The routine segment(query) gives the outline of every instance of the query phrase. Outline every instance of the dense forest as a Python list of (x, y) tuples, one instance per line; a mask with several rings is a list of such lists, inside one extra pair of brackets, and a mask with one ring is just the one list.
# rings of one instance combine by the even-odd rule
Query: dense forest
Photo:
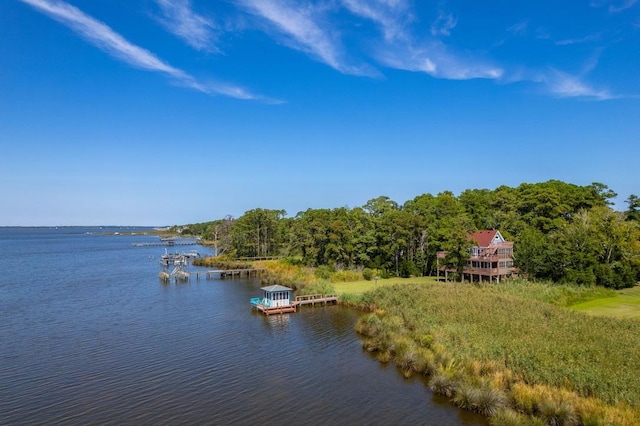
[(218, 253), (236, 257), (283, 256), (298, 264), (312, 266), (326, 266), (337, 269), (374, 269), (384, 276), (435, 275), (437, 250), (449, 251), (451, 262), (466, 262), (471, 244), (468, 235), (475, 230), (499, 229), (506, 239), (515, 242), (514, 255), (521, 275), (527, 278), (583, 285), (601, 285), (612, 288), (631, 287), (640, 279), (640, 198), (632, 194), (626, 201), (626, 211), (614, 211), (611, 200), (618, 195), (601, 182), (583, 186), (552, 180), (534, 184), (524, 183), (516, 187), (501, 186), (495, 189), (469, 189), (456, 196), (449, 190), (436, 195), (422, 194), (401, 205), (385, 196), (369, 200), (364, 206), (352, 208), (309, 209), (289, 218), (284, 210), (254, 209), (246, 212), (239, 218), (228, 217), (214, 221), (177, 227), (183, 233), (199, 235), (215, 244)]

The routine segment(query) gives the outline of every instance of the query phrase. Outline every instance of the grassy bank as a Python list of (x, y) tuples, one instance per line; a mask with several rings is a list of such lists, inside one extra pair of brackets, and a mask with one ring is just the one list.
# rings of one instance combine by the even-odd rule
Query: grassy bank
[(357, 307), (365, 312), (355, 328), (362, 337), (363, 348), (375, 354), (381, 362), (394, 362), (405, 375), (420, 374), (428, 377), (431, 390), (448, 397), (461, 408), (488, 415), (494, 425), (633, 425), (640, 424), (640, 321), (634, 320), (589, 316), (574, 309), (601, 309), (629, 298), (631, 311), (637, 309), (640, 289), (630, 289), (619, 292), (605, 289), (513, 281), (490, 285), (442, 283), (430, 278), (364, 280), (359, 274), (342, 271), (322, 272), (281, 261), (254, 262), (255, 267), (268, 268), (267, 283), (283, 284), (299, 290), (299, 294), (338, 292), (341, 303)]
[(504, 286), (476, 286), (465, 284), (426, 283), (418, 285), (384, 286), (349, 300), (372, 312), (360, 319), (357, 328), (363, 339), (363, 347), (375, 353), (384, 362), (393, 361), (407, 374), (417, 373), (429, 376), (432, 391), (451, 397), (458, 406), (491, 416), (494, 424), (640, 424), (640, 379), (637, 373), (640, 369), (640, 321), (592, 317), (541, 301), (509, 293), (535, 293), (539, 299), (546, 293), (545, 289), (509, 289)]

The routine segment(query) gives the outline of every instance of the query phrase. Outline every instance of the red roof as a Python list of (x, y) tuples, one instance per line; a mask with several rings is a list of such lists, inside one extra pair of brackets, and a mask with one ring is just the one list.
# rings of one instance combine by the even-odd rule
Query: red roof
[(488, 247), (498, 232), (497, 230), (481, 230), (471, 234), (470, 238), (478, 243), (478, 247)]

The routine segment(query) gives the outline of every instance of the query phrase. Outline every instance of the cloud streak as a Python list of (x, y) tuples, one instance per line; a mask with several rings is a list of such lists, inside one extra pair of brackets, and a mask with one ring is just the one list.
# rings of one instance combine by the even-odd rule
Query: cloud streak
[[(433, 78), (454, 80), (487, 79), (506, 84), (520, 82), (536, 83), (548, 94), (559, 97), (580, 97), (601, 100), (615, 98), (608, 90), (595, 88), (586, 82), (585, 76), (597, 65), (597, 56), (589, 62), (586, 69), (576, 76), (553, 68), (520, 68), (501, 64), (483, 53), (460, 51), (445, 39), (458, 24), (457, 18), (452, 14), (439, 11), (430, 25), (422, 25), (422, 33), (415, 35), (411, 24), (416, 20), (411, 0), (329, 0), (322, 2), (310, 2), (306, 0), (232, 0), (235, 11), (246, 28), (258, 29), (290, 48), (297, 50), (343, 74), (360, 76), (379, 77), (380, 73), (375, 66), (428, 74)], [(83, 39), (115, 58), (133, 67), (162, 74), (178, 85), (211, 95), (220, 95), (240, 99), (251, 99), (269, 103), (282, 103), (256, 95), (240, 86), (219, 81), (201, 81), (182, 69), (174, 67), (151, 52), (130, 42), (107, 25), (62, 0), (19, 0), (73, 30)], [(161, 15), (157, 18), (166, 29), (179, 37), (196, 50), (217, 53), (216, 39), (219, 30), (214, 22), (193, 11), (191, 0), (154, 0)], [(342, 38), (354, 35), (361, 38), (365, 33), (347, 32), (346, 36), (338, 30), (340, 23), (334, 18), (349, 15), (356, 29), (372, 29), (362, 23), (371, 23), (380, 30), (366, 33), (368, 50), (348, 52)], [(615, 6), (623, 10), (632, 6), (639, 0), (594, 0), (593, 7)], [(600, 32), (582, 38), (557, 40), (555, 46), (565, 46), (600, 40)], [(530, 31), (528, 20), (524, 20), (505, 30), (513, 36), (526, 36)], [(354, 59), (349, 55), (360, 55), (360, 59)]]
[(170, 32), (181, 38), (189, 45), (197, 50), (213, 52), (218, 52), (218, 48), (214, 45), (215, 35), (214, 31), (216, 27), (212, 21), (202, 16), (195, 13), (192, 9), (190, 0), (155, 0), (163, 13), (163, 17), (159, 18), (159, 22)]
[(440, 13), (437, 19), (431, 26), (431, 34), (434, 36), (448, 36), (451, 34), (451, 30), (457, 25), (457, 19), (452, 14), (448, 14)]
[(406, 38), (406, 23), (413, 19), (408, 2), (405, 0), (342, 0), (342, 5), (353, 14), (371, 21), (375, 23), (381, 27), (386, 41), (402, 40)]
[[(451, 53), (441, 41), (434, 39), (423, 41), (417, 41), (406, 26), (413, 20), (409, 1), (404, 0), (342, 0), (343, 5), (352, 13), (362, 18), (368, 19), (381, 27), (384, 35), (384, 40), (377, 45), (374, 55), (379, 62), (387, 67), (415, 72), (424, 72), (436, 78), (461, 80), (478, 78), (499, 79), (503, 72), (500, 68), (468, 56), (465, 57)], [(435, 37), (450, 35), (451, 31), (457, 24), (457, 19), (451, 14), (441, 13), (431, 27), (431, 34)]]
[(310, 5), (304, 5), (289, 1), (271, 0), (240, 0), (239, 4), (252, 14), (265, 20), (287, 37), (287, 42), (290, 47), (308, 54), (344, 74), (361, 75), (375, 75), (371, 67), (361, 66), (354, 66), (347, 63), (339, 37), (330, 31), (330, 25), (321, 25), (322, 19), (320, 10)]
[(479, 79), (486, 79), (499, 80), (503, 75), (503, 69), (474, 58), (466, 58), (450, 54), (444, 45), (438, 42), (430, 42), (417, 47), (407, 46), (396, 46), (381, 50), (378, 54), (378, 59), (388, 67), (409, 71), (426, 73), (436, 78), (455, 80)]
[(178, 84), (211, 95), (218, 94), (240, 99), (260, 99), (243, 88), (234, 85), (221, 83), (204, 83), (197, 81), (194, 77), (182, 70), (172, 66), (145, 49), (138, 46), (128, 41), (105, 24), (89, 16), (74, 6), (59, 0), (20, 0), (57, 21), (67, 26), (77, 33), (84, 39), (115, 58), (137, 68), (160, 73), (169, 76)]
[(621, 12), (634, 6), (639, 0), (593, 0), (589, 3), (591, 7), (600, 7), (608, 5), (608, 12), (613, 14)]
[(553, 69), (548, 72), (533, 79), (533, 81), (539, 82), (544, 84), (548, 93), (562, 98), (577, 97), (588, 98), (596, 100), (606, 100), (616, 98), (609, 91), (601, 89), (597, 89), (584, 82), (581, 78), (558, 70)]

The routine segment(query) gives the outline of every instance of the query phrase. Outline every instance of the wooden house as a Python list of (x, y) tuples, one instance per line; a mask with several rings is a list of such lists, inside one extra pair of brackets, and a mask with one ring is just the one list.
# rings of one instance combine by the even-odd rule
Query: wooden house
[[(516, 277), (518, 272), (514, 265), (513, 250), (513, 242), (506, 241), (498, 230), (482, 230), (469, 235), (470, 240), (474, 243), (470, 251), (470, 256), (466, 264), (463, 269), (463, 279), (471, 281), (482, 281), (486, 280), (499, 282), (501, 278), (510, 277)], [(449, 272), (455, 272), (455, 268), (447, 267), (443, 262), (447, 255), (447, 252), (442, 251), (437, 253), (437, 258), (438, 262), (437, 273), (439, 278), (441, 271), (447, 280)]]

